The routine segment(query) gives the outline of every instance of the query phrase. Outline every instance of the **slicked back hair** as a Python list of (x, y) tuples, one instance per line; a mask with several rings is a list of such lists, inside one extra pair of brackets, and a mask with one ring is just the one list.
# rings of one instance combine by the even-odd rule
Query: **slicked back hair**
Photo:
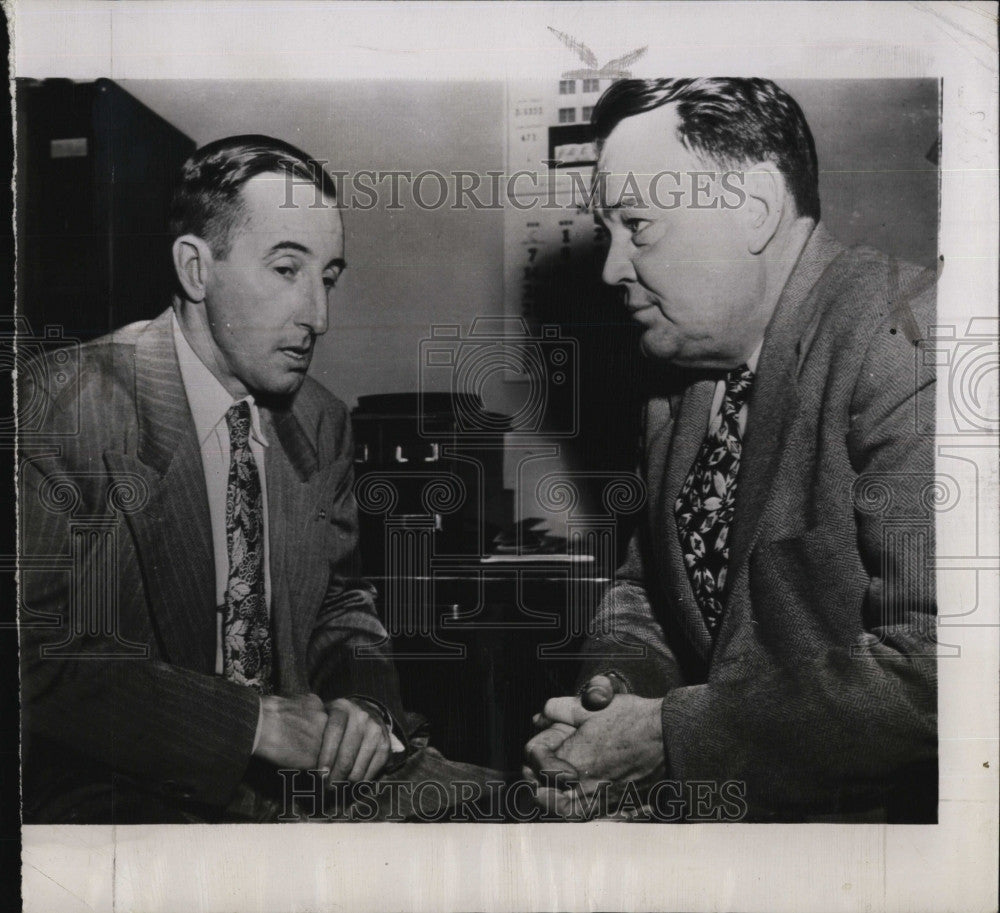
[(247, 182), (260, 174), (286, 175), (297, 184), (311, 183), (332, 200), (336, 200), (335, 183), (320, 163), (292, 145), (265, 135), (247, 134), (216, 140), (196, 150), (182, 167), (180, 185), (176, 188), (172, 201), (169, 226), (173, 238), (189, 233), (206, 240), (215, 258), (224, 259), (230, 251), (232, 231), (247, 217), (240, 192)]
[(596, 104), (592, 118), (600, 147), (617, 125), (626, 118), (669, 104), (675, 104), (679, 119), (678, 140), (694, 154), (726, 169), (734, 169), (757, 162), (771, 161), (783, 176), (796, 205), (798, 214), (819, 221), (818, 165), (813, 137), (799, 105), (775, 83), (767, 79), (711, 77), (674, 79), (620, 80), (608, 88)]

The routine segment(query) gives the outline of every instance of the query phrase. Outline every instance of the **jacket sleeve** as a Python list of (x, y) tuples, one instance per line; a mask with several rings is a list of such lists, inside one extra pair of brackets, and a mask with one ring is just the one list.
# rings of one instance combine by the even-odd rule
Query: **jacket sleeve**
[[(760, 556), (759, 570), (778, 566), (787, 585), (767, 591), (751, 582), (756, 617), (805, 619), (816, 629), (790, 633), (802, 647), (793, 660), (768, 657), (715, 670), (708, 682), (667, 692), (661, 708), (668, 774), (679, 779), (742, 780), (750, 808), (791, 813), (825, 804), (838, 811), (885, 795), (886, 783), (937, 782), (935, 598), (933, 575), (934, 372), (921, 351), (889, 317), (876, 324), (851, 396), (847, 448), (855, 480), (843, 495), (853, 499), (854, 531), (829, 540), (802, 538), (771, 543), (770, 554)], [(856, 550), (864, 571), (858, 584), (837, 586), (835, 570), (838, 556)], [(859, 620), (857, 635), (848, 646), (822, 625), (846, 614)], [(825, 555), (829, 563), (823, 588), (810, 578), (807, 570)], [(933, 302), (925, 295), (922, 314), (930, 314)]]
[(346, 408), (339, 406), (334, 435), (335, 459), (344, 466), (344, 471), (337, 477), (332, 509), (333, 523), (339, 533), (337, 541), (345, 544), (331, 558), (329, 582), (308, 644), (307, 658), (310, 684), (314, 692), (326, 701), (341, 697), (357, 696), (376, 702), (387, 710), (397, 724), (404, 719), (396, 670), (392, 659), (389, 637), (376, 607), (377, 594), (373, 585), (361, 576), (358, 540), (357, 506), (354, 495), (353, 444)]
[[(152, 632), (128, 624), (131, 644), (127, 650), (118, 638), (119, 630), (76, 624), (70, 609), (72, 579), (89, 588), (104, 610), (116, 590), (101, 589), (102, 575), (115, 572), (107, 563), (122, 556), (101, 551), (94, 536), (74, 535), (67, 513), (50, 502), (89, 474), (70, 471), (63, 459), (23, 460), (19, 468), (20, 642), (22, 713), (26, 765), (54, 766), (57, 771), (81, 765), (130, 777), (141, 786), (172, 799), (188, 799), (211, 805), (225, 805), (242, 778), (250, 758), (259, 714), (259, 697), (245, 687), (158, 661), (151, 647)], [(102, 503), (107, 480), (92, 472), (89, 482)], [(128, 611), (127, 594), (118, 592), (119, 619)], [(31, 751), (33, 743), (48, 746), (45, 761)], [(75, 569), (67, 571), (63, 555), (71, 558)], [(123, 585), (119, 578), (104, 582), (114, 588)], [(128, 536), (122, 523), (114, 532)], [(62, 645), (75, 630), (71, 645)], [(74, 536), (79, 550), (72, 550)]]
[(630, 538), (626, 558), (616, 573), (614, 582), (602, 597), (595, 616), (593, 633), (587, 640), (583, 649), (585, 656), (577, 683), (578, 690), (582, 690), (591, 677), (598, 674), (614, 674), (629, 692), (648, 697), (660, 696), (683, 683), (680, 668), (667, 644), (663, 629), (654, 616), (646, 589), (642, 545), (643, 532), (640, 524)]

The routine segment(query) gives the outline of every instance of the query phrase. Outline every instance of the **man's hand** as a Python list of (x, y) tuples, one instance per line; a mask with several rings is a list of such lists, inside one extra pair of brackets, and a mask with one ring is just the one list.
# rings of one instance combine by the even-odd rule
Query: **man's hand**
[(328, 718), (316, 766), (328, 781), (348, 781), (352, 783), (374, 779), (381, 771), (390, 755), (390, 740), (387, 726), (383, 720), (375, 718), (366, 707), (346, 698), (341, 698), (325, 704)]
[(280, 768), (292, 768), (304, 770), (315, 768), (327, 723), (327, 715), (321, 699), (315, 693), (291, 697), (268, 695), (261, 698), (261, 717), (258, 741), (254, 755), (270, 762)]
[[(642, 786), (650, 784), (666, 773), (662, 738), (661, 699), (642, 698), (629, 694), (617, 694), (605, 709), (596, 711), (587, 710), (579, 699), (568, 697), (556, 698), (548, 701), (539, 720), (550, 727), (528, 743), (528, 763), (536, 773), (552, 763), (550, 755), (554, 750), (554, 759), (570, 765), (578, 772), (579, 785), (574, 792), (540, 784), (537, 793), (538, 804), (565, 817), (578, 817), (582, 815), (581, 799), (592, 796), (602, 782), (610, 783), (609, 798), (622, 795), (626, 783), (633, 781)], [(575, 728), (575, 732), (567, 733), (567, 728)], [(551, 748), (561, 738), (557, 748)]]
[[(576, 726), (566, 723), (552, 723), (542, 712), (533, 716), (533, 723), (539, 734), (530, 740), (525, 747), (526, 764), (522, 768), (522, 777), (539, 785), (560, 788), (566, 781), (579, 781), (580, 775), (574, 766), (557, 756), (557, 752), (566, 740), (576, 732)], [(616, 693), (627, 693), (627, 687), (618, 676), (594, 675), (584, 687), (581, 700), (583, 707), (589, 710), (599, 710), (608, 706)]]

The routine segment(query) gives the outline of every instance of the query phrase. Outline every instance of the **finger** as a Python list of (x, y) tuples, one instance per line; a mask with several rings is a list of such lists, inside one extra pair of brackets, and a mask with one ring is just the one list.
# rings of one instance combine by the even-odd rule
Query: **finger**
[(363, 779), (370, 762), (384, 737), (384, 733), (382, 727), (374, 721), (370, 720), (363, 733), (362, 741), (360, 745), (352, 767), (347, 777), (350, 782), (356, 783)]
[(527, 745), (525, 749), (527, 764), (535, 773), (535, 777), (544, 786), (560, 787), (565, 781), (578, 779), (578, 771), (573, 765), (557, 756), (556, 752), (574, 731), (570, 726), (560, 730), (553, 727), (533, 738)]
[(312, 692), (304, 696), (303, 705), (305, 709), (315, 711), (325, 711), (324, 703), (320, 697)]
[(528, 766), (524, 764), (521, 769), (521, 778), (531, 784), (536, 788), (549, 788), (561, 790), (566, 790), (579, 779), (577, 771), (561, 770), (557, 771), (549, 769), (537, 773)]
[(535, 802), (543, 811), (568, 820), (577, 820), (582, 819), (583, 815), (572, 791), (541, 787), (536, 791)]
[(381, 773), (391, 754), (391, 749), (387, 739), (384, 743), (380, 744), (368, 765), (364, 773), (363, 779), (367, 781), (373, 780)]
[(338, 781), (346, 779), (353, 766), (364, 737), (366, 728), (366, 723), (371, 718), (364, 712), (359, 709), (355, 712), (349, 712), (346, 726), (331, 771), (331, 780)]
[[(309, 728), (309, 736), (312, 753), (315, 759), (312, 766), (316, 768), (321, 767), (320, 760), (322, 752), (323, 742), (329, 720), (328, 714), (324, 710), (310, 712), (311, 719), (308, 724)], [(333, 756), (331, 753), (331, 761)]]
[(536, 792), (536, 805), (567, 820), (585, 821), (595, 817), (601, 817), (607, 815), (607, 803), (593, 792), (598, 785), (593, 781), (581, 781), (562, 789), (541, 787)]
[(558, 759), (547, 761), (537, 774), (539, 787), (550, 788), (561, 790), (568, 789), (570, 784), (575, 782), (579, 779), (580, 775), (576, 768), (569, 764)]
[(531, 757), (541, 752), (554, 752), (571, 736), (576, 732), (576, 728), (567, 724), (557, 723), (548, 727), (531, 738), (526, 744), (524, 754), (526, 759), (530, 761)]
[(590, 679), (582, 696), (582, 704), (586, 709), (595, 711), (603, 709), (610, 704), (616, 692), (614, 684), (608, 676), (596, 675)]
[(542, 712), (549, 721), (562, 723), (577, 727), (587, 720), (593, 712), (585, 709), (577, 697), (556, 697), (547, 701)]
[(544, 745), (554, 750), (560, 746), (566, 739), (575, 734), (576, 727), (563, 723), (554, 723), (532, 737), (527, 744), (529, 746), (535, 746)]
[(343, 710), (333, 706), (329, 712), (317, 761), (317, 767), (325, 778), (328, 778), (338, 752), (348, 720), (348, 714)]

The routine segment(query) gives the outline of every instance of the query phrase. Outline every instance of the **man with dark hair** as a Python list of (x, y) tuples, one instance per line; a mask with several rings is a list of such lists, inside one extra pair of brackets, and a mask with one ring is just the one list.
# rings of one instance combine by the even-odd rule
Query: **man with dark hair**
[(799, 215), (819, 222), (818, 164), (813, 137), (799, 105), (773, 82), (761, 79), (686, 78), (651, 80), (623, 80), (614, 84), (600, 99), (593, 112), (593, 125), (600, 146), (622, 120), (667, 105), (674, 105), (678, 116), (677, 137), (687, 149), (700, 155), (715, 167), (736, 169), (749, 162), (770, 161), (784, 178)]
[[(75, 368), (53, 359), (42, 369), (62, 382), (32, 388), (30, 371), (21, 394), (46, 409), (44, 429), (23, 447), (20, 474), (24, 812), (26, 822), (149, 822), (270, 820), (297, 814), (279, 770), (318, 772), (291, 785), (301, 795), (311, 783), (368, 782), (392, 769), (399, 779), (481, 779), (484, 771), (450, 763), (412, 739), (416, 722), (401, 708), (396, 677), (370, 585), (357, 577), (357, 529), (350, 427), (346, 406), (307, 375), (317, 338), (327, 330), (329, 301), (345, 264), (343, 227), (332, 181), (318, 164), (290, 145), (264, 136), (237, 136), (209, 143), (187, 161), (174, 205), (172, 254), (177, 283), (172, 309), (82, 347)], [(49, 570), (46, 563), (71, 554), (70, 572)], [(332, 811), (310, 800), (302, 813)], [(81, 521), (101, 531), (81, 536)]]
[[(298, 184), (313, 188), (314, 198), (309, 205), (315, 208), (324, 208), (323, 201), (336, 201), (336, 184), (318, 161), (308, 159), (300, 150), (285, 142), (266, 136), (248, 135), (220, 140), (204, 146), (182, 166), (180, 182), (173, 196), (169, 228), (172, 237), (190, 234), (206, 239), (215, 258), (224, 258), (228, 253), (232, 230), (248, 214), (241, 194), (244, 184), (261, 174), (282, 175), (289, 179), (286, 188)], [(279, 208), (291, 208), (296, 204), (288, 199), (286, 190), (286, 198)]]
[[(540, 731), (528, 744), (526, 776), (537, 777), (539, 803), (571, 818), (594, 812), (602, 784), (611, 783), (609, 795), (639, 797), (655, 815), (659, 796), (683, 797), (688, 819), (936, 821), (937, 747), (933, 576), (933, 369), (919, 346), (934, 313), (933, 282), (871, 249), (842, 248), (819, 223), (816, 152), (799, 105), (769, 80), (718, 78), (622, 81), (609, 88), (593, 112), (599, 140), (600, 217), (612, 236), (603, 279), (622, 288), (645, 352), (673, 369), (647, 405), (643, 470), (648, 490), (647, 513), (599, 610), (576, 697), (553, 698), (535, 720)], [(654, 183), (666, 174), (684, 183), (668, 207)], [(570, 789), (545, 775), (556, 773), (580, 781)]]

